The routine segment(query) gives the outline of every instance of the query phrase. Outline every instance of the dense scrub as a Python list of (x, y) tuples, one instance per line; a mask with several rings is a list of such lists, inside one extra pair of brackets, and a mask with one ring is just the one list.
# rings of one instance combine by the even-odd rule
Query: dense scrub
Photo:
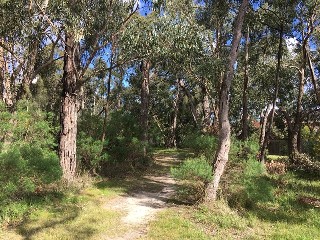
[(39, 110), (36, 104), (21, 101), (13, 114), (9, 113), (4, 106), (1, 105), (0, 113), (2, 134), (3, 138), (0, 155), (0, 168), (1, 172), (0, 179), (1, 183), (0, 190), (0, 199), (1, 203), (0, 214), (0, 221), (14, 219), (24, 214), (28, 209), (30, 205), (28, 201), (32, 195), (37, 195), (45, 185), (59, 180), (61, 176), (61, 171), (57, 154), (56, 149), (55, 139), (57, 132), (52, 123), (52, 115), (46, 113)]

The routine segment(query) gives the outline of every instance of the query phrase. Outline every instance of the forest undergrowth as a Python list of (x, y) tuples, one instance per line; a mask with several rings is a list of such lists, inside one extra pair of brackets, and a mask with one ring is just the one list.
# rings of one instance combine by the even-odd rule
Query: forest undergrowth
[[(154, 218), (144, 226), (144, 233), (136, 239), (316, 239), (320, 234), (320, 207), (319, 203), (320, 187), (320, 179), (308, 178), (298, 173), (288, 172), (281, 174), (269, 174), (259, 163), (249, 156), (245, 159), (239, 156), (239, 148), (235, 147), (231, 155), (227, 173), (223, 179), (220, 195), (220, 200), (214, 203), (202, 203), (198, 201), (192, 206), (190, 198), (186, 199), (183, 193), (186, 182), (179, 182), (176, 196), (171, 200), (172, 204), (156, 214)], [(116, 179), (97, 179), (93, 181), (89, 178), (82, 180), (81, 186), (75, 187), (72, 191), (54, 188), (41, 190), (28, 199), (28, 211), (14, 221), (2, 223), (0, 239), (120, 239), (116, 236), (124, 236), (128, 230), (125, 225), (119, 224), (125, 212), (118, 209), (108, 209), (104, 207), (105, 203), (131, 192), (135, 192), (142, 188), (149, 191), (160, 191), (153, 185), (142, 185), (141, 178), (134, 176), (126, 178)], [(185, 159), (197, 161), (197, 156), (189, 151), (173, 150), (157, 150), (155, 154), (163, 154), (167, 156), (179, 156), (179, 159)], [(161, 175), (169, 173), (170, 167), (159, 168), (154, 165), (148, 171)], [(179, 165), (175, 164), (174, 169), (179, 169), (186, 162), (184, 161)]]

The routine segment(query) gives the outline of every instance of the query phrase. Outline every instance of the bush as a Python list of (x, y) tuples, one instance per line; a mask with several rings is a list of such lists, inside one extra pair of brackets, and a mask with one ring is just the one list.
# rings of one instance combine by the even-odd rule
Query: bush
[(256, 158), (256, 157), (259, 152), (259, 145), (257, 137), (253, 135), (252, 137), (245, 141), (241, 141), (235, 138), (232, 139), (232, 143), (230, 151), (230, 158), (233, 160), (246, 160), (250, 158)]
[[(258, 141), (254, 135), (245, 142), (234, 139), (232, 141), (230, 156), (231, 161), (230, 162), (231, 167), (224, 178), (229, 185), (226, 186), (225, 193), (228, 202), (231, 207), (240, 208), (252, 208), (256, 204), (260, 202), (271, 201), (273, 200), (273, 188), (268, 178), (264, 165), (258, 161), (257, 156), (259, 149)], [(235, 188), (230, 187), (230, 181), (237, 187)]]
[(314, 159), (314, 161), (320, 162), (320, 134), (319, 130), (317, 131), (311, 132), (309, 128), (310, 127), (305, 126), (302, 130), (302, 136), (303, 142), (302, 140), (303, 151), (309, 155), (310, 157)]
[[(58, 157), (55, 150), (57, 146), (55, 137), (57, 133), (57, 129), (52, 126), (53, 115), (49, 113), (45, 113), (39, 110), (37, 104), (26, 101), (19, 101), (15, 113), (10, 113), (4, 106), (0, 105), (0, 133), (1, 137), (0, 168), (1, 173), (0, 178), (0, 200), (2, 203), (0, 210), (0, 220), (15, 218), (19, 213), (24, 212), (27, 207), (23, 202), (30, 196), (37, 193), (37, 190), (48, 184), (60, 179), (61, 175), (61, 171)], [(23, 209), (16, 206), (24, 206)]]
[[(50, 183), (60, 179), (62, 173), (60, 168), (58, 156), (54, 152), (40, 148), (40, 147), (28, 145), (27, 144), (22, 146), (15, 146), (9, 151), (0, 154), (0, 169), (2, 173), (0, 179), (2, 183), (0, 186), (0, 198), (4, 205), (13, 200), (17, 200), (22, 198), (26, 195), (35, 192), (37, 188), (41, 187), (44, 184)], [(1, 218), (1, 211), (0, 216)]]
[(96, 172), (104, 161), (108, 161), (109, 157), (108, 153), (103, 152), (104, 143), (102, 141), (93, 139), (92, 137), (88, 136), (83, 132), (80, 132), (78, 136), (77, 143), (77, 157), (79, 161), (81, 170), (85, 171), (89, 171), (91, 173), (96, 173)]
[(196, 156), (199, 156), (204, 155), (207, 160), (211, 160), (214, 156), (217, 146), (217, 142), (218, 144), (217, 138), (213, 136), (198, 134), (189, 134), (184, 140), (182, 146), (188, 148), (193, 152), (194, 152)]
[(11, 115), (10, 127), (7, 131), (10, 137), (6, 140), (16, 144), (22, 144), (22, 145), (26, 143), (39, 146), (40, 147), (53, 149), (57, 147), (55, 135), (56, 136), (59, 130), (53, 126), (53, 115), (50, 113), (43, 112), (38, 108), (37, 104), (26, 101), (20, 101), (17, 105), (17, 111)]
[(202, 157), (194, 158), (189, 158), (184, 161), (179, 167), (171, 169), (171, 172), (174, 177), (180, 180), (201, 181), (205, 183), (209, 182), (212, 178), (212, 169), (210, 165), (203, 155)]
[(200, 200), (204, 197), (205, 189), (206, 184), (212, 180), (212, 168), (204, 156), (196, 158), (192, 158), (186, 159), (179, 167), (171, 168), (171, 173), (173, 176), (175, 178), (182, 181), (182, 184), (178, 192), (180, 193), (180, 197), (184, 200), (191, 202), (195, 202)]
[[(144, 143), (139, 140), (141, 131), (138, 124), (139, 122), (137, 118), (130, 112), (122, 110), (124, 111), (117, 111), (110, 114), (110, 118), (107, 125), (106, 130), (106, 140), (104, 144), (104, 150), (102, 150), (108, 154), (108, 162), (105, 161), (103, 164), (103, 173), (107, 175), (114, 175), (119, 173), (123, 174), (129, 171), (133, 171), (143, 169), (150, 164), (151, 158), (148, 154), (149, 150), (149, 146), (145, 146)], [(144, 146), (147, 150), (147, 154), (145, 157), (144, 150)]]

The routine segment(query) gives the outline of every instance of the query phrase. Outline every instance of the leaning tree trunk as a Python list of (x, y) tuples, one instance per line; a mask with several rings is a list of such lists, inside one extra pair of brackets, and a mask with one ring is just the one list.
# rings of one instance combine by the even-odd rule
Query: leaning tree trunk
[(275, 114), (276, 102), (278, 97), (279, 87), (280, 74), (281, 64), (283, 46), (283, 25), (282, 25), (280, 30), (279, 39), (278, 53), (277, 60), (276, 81), (275, 92), (273, 98), (272, 109), (270, 114), (271, 114), (268, 124), (264, 140), (260, 148), (260, 162), (264, 164), (265, 159), (265, 155), (266, 153), (267, 147), (272, 130), (274, 116)]
[(142, 75), (141, 96), (141, 103), (140, 120), (141, 132), (142, 130), (141, 136), (141, 140), (143, 144), (143, 154), (145, 157), (147, 153), (148, 135), (148, 116), (149, 110), (148, 112), (149, 104), (149, 90), (150, 70), (150, 62), (148, 61), (143, 61), (141, 71), (142, 69)]
[(214, 169), (213, 179), (208, 185), (206, 191), (206, 200), (216, 200), (220, 179), (224, 171), (226, 164), (228, 160), (228, 156), (230, 148), (231, 140), (230, 135), (231, 135), (229, 118), (228, 114), (229, 110), (229, 92), (231, 85), (233, 77), (234, 71), (234, 65), (236, 61), (238, 54), (238, 47), (240, 42), (241, 36), (241, 32), (246, 10), (248, 6), (248, 0), (243, 0), (239, 9), (238, 15), (235, 21), (231, 51), (229, 56), (227, 68), (224, 77), (221, 88), (220, 96), (219, 119), (219, 141), (213, 171)]
[(249, 126), (248, 121), (248, 87), (249, 77), (248, 70), (249, 50), (249, 28), (248, 26), (246, 36), (245, 53), (245, 57), (244, 76), (243, 88), (242, 101), (242, 127), (241, 138), (243, 141), (247, 139), (248, 137)]
[(320, 92), (318, 84), (318, 80), (316, 76), (314, 67), (313, 66), (310, 54), (310, 51), (306, 51), (306, 56), (308, 61), (308, 65), (310, 70), (311, 78), (315, 93), (318, 106), (319, 104), (320, 106)]
[(80, 62), (79, 55), (79, 45), (75, 40), (73, 35), (66, 32), (65, 42), (64, 70), (62, 80), (63, 87), (62, 94), (60, 118), (61, 126), (59, 149), (60, 164), (62, 168), (63, 174), (63, 179), (69, 183), (73, 181), (76, 175), (77, 162), (76, 155), (76, 146), (77, 124), (77, 108), (78, 110), (77, 102), (77, 76)]

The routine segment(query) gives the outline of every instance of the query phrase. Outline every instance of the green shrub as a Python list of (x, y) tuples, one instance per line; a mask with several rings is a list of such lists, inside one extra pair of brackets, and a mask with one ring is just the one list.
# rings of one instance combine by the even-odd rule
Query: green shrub
[(240, 160), (245, 160), (251, 158), (256, 158), (256, 157), (259, 152), (259, 142), (256, 136), (254, 135), (249, 138), (249, 139), (245, 141), (241, 141), (235, 138), (232, 138), (232, 142), (230, 152), (230, 158), (237, 161)]
[(88, 171), (91, 173), (96, 173), (96, 172), (104, 161), (108, 161), (109, 157), (109, 155), (103, 151), (104, 145), (104, 143), (100, 140), (96, 140), (91, 137), (92, 136), (87, 136), (84, 132), (80, 132), (77, 139), (77, 157), (79, 161), (81, 170), (84, 171)]
[(183, 142), (182, 146), (188, 148), (193, 152), (194, 152), (196, 156), (200, 156), (203, 155), (205, 156), (207, 160), (212, 160), (213, 156), (214, 157), (218, 142), (216, 137), (207, 135), (200, 134), (196, 133), (198, 134), (191, 134), (185, 137), (184, 141)]
[(302, 130), (302, 146), (303, 152), (304, 152), (310, 156), (309, 158), (312, 158), (312, 161), (320, 162), (320, 131), (318, 130), (314, 130), (312, 133), (309, 128), (310, 127), (305, 126)]
[(212, 180), (212, 168), (204, 156), (196, 158), (192, 158), (186, 159), (179, 167), (171, 168), (171, 173), (175, 179), (181, 180), (182, 184), (179, 190), (180, 197), (184, 200), (190, 202), (195, 202), (200, 200), (204, 197), (205, 189), (206, 184)]
[[(137, 169), (143, 169), (150, 164), (151, 158), (149, 154), (149, 146), (145, 146), (143, 142), (139, 140), (141, 132), (141, 130), (138, 124), (139, 122), (137, 118), (130, 112), (122, 110), (124, 111), (117, 111), (110, 114), (110, 118), (107, 124), (106, 129), (106, 140), (104, 144), (104, 148), (103, 152), (108, 154), (108, 162), (105, 161), (103, 164), (103, 170), (104, 174), (109, 175), (113, 175), (119, 173), (123, 174), (129, 171), (134, 171)], [(147, 150), (147, 155), (144, 154), (144, 146)]]
[(10, 134), (10, 138), (6, 139), (10, 142), (17, 144), (23, 144), (27, 143), (31, 144), (36, 145), (43, 148), (49, 148), (51, 149), (56, 148), (57, 145), (55, 136), (57, 135), (58, 129), (54, 127), (52, 123), (53, 115), (42, 111), (38, 108), (37, 104), (31, 102), (25, 101), (20, 101), (17, 105), (17, 109), (15, 113), (11, 115), (10, 128), (7, 130)]
[(4, 199), (10, 200), (10, 198), (16, 198), (32, 192), (39, 186), (58, 180), (61, 176), (61, 170), (58, 157), (56, 153), (36, 146), (26, 145), (21, 146), (15, 146), (10, 150), (0, 154), (0, 168), (2, 173), (0, 177), (2, 184), (0, 187), (1, 191), (1, 198)]
[(25, 200), (37, 193), (37, 189), (41, 188), (48, 184), (60, 179), (61, 175), (61, 170), (58, 157), (55, 150), (57, 146), (56, 142), (57, 130), (53, 125), (53, 115), (40, 111), (37, 104), (26, 101), (18, 102), (14, 113), (10, 113), (4, 106), (0, 105), (0, 143), (0, 169), (1, 173), (0, 178), (0, 200), (2, 203), (0, 209), (0, 221), (14, 218), (25, 213), (28, 207)]
[(244, 185), (249, 198), (250, 199), (254, 202), (265, 201), (272, 201), (273, 199), (273, 188), (270, 182), (265, 174), (266, 172), (264, 167), (260, 162), (255, 159), (249, 158), (245, 165), (243, 176), (243, 183)]
[(181, 180), (200, 181), (204, 182), (205, 183), (209, 182), (212, 178), (212, 169), (210, 165), (203, 155), (202, 157), (194, 158), (189, 158), (184, 161), (179, 167), (172, 168), (171, 171), (172, 175), (177, 179)]
[(236, 139), (232, 140), (230, 155), (232, 172), (232, 176), (225, 176), (230, 182), (231, 180), (233, 185), (236, 184), (237, 188), (233, 188), (229, 186), (226, 186), (225, 193), (227, 199), (230, 206), (238, 208), (252, 208), (256, 204), (260, 202), (273, 201), (273, 187), (268, 178), (266, 172), (264, 165), (258, 161), (257, 156), (259, 149), (258, 141), (254, 135), (246, 141), (240, 141)]

